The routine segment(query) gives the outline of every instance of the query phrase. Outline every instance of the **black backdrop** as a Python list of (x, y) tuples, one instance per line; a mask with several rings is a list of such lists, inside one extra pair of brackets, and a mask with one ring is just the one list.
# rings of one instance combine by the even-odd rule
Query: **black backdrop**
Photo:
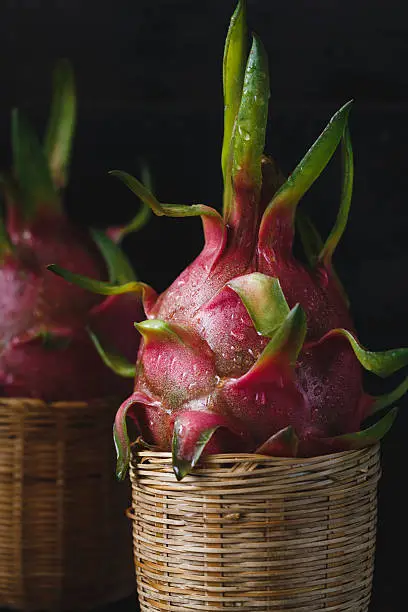
[[(140, 157), (150, 164), (158, 199), (180, 203), (203, 202), (218, 206), (221, 200), (220, 149), (222, 130), (221, 64), (225, 32), (235, 3), (231, 0), (87, 0), (0, 0), (0, 166), (9, 164), (9, 119), (11, 106), (19, 105), (42, 130), (46, 118), (53, 60), (64, 55), (73, 61), (78, 85), (79, 117), (67, 203), (71, 214), (83, 222), (103, 225), (128, 219), (137, 203), (125, 188), (106, 174), (109, 169), (120, 168), (137, 174)], [(336, 265), (351, 299), (357, 328), (362, 342), (374, 349), (408, 345), (407, 307), (408, 221), (406, 194), (408, 186), (406, 143), (408, 139), (408, 33), (404, 0), (248, 0), (250, 27), (260, 35), (269, 53), (272, 95), (266, 148), (278, 158), (284, 171), (289, 173), (336, 109), (348, 99), (355, 98), (351, 121), (356, 163), (355, 193), (348, 229), (336, 254)], [(405, 441), (408, 431), (408, 399), (404, 399), (396, 427), (383, 443), (383, 477), (381, 482), (378, 551), (372, 612), (404, 611), (405, 554), (408, 528), (404, 477), (406, 469)], [(126, 240), (125, 247), (141, 277), (161, 291), (199, 250), (202, 243), (200, 221), (153, 219), (141, 233)], [(327, 233), (336, 215), (340, 184), (339, 159), (333, 161), (303, 202), (323, 234)], [(371, 387), (378, 392), (390, 388), (385, 383)]]

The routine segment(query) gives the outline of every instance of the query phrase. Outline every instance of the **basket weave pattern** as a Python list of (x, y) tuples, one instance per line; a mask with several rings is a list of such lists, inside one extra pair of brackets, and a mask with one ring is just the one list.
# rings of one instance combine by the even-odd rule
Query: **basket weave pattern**
[(129, 525), (125, 515), (129, 493), (126, 487), (114, 481), (114, 451), (112, 441), (112, 423), (118, 403), (113, 401), (82, 403), (60, 403), (47, 404), (39, 400), (21, 399), (0, 399), (0, 606), (14, 607), (24, 610), (82, 610), (102, 605), (130, 594), (134, 589), (134, 572), (132, 566)]
[(181, 482), (177, 482), (172, 472), (170, 454), (145, 451), (134, 451), (131, 472), (133, 495), (133, 534), (138, 593), (142, 612), (181, 611), (265, 612), (270, 611), (314, 612), (321, 610), (336, 612), (367, 612), (370, 599), (375, 549), (377, 506), (377, 484), (380, 476), (379, 446), (309, 459), (283, 459), (250, 455), (214, 455)]

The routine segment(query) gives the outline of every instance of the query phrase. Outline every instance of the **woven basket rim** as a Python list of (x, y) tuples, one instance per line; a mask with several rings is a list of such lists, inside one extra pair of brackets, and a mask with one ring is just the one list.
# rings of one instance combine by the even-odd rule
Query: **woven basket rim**
[[(253, 453), (231, 453), (213, 454), (205, 456), (200, 462), (200, 464), (208, 463), (241, 462), (243, 461), (248, 462), (252, 461), (257, 462), (269, 462), (267, 461), (279, 462), (288, 464), (293, 463), (313, 463), (317, 461), (339, 459), (361, 453), (370, 449), (374, 450), (382, 445), (378, 442), (359, 449), (353, 449), (308, 457), (279, 457)], [(132, 456), (138, 458), (152, 458), (163, 459), (164, 462), (171, 462), (172, 458), (172, 453), (167, 451), (157, 451), (132, 447)]]
[(66, 407), (79, 410), (83, 408), (95, 407), (114, 403), (122, 401), (118, 396), (113, 396), (99, 397), (86, 400), (55, 400), (49, 401), (38, 398), (20, 396), (22, 397), (0, 397), (0, 407), (15, 406), (23, 404), (39, 407), (43, 406), (47, 408), (54, 408), (56, 409)]

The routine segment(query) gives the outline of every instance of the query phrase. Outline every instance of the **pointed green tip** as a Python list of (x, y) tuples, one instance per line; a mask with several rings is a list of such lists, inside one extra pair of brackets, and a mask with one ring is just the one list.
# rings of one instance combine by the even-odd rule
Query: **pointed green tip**
[(126, 172), (117, 170), (110, 170), (108, 174), (119, 179), (123, 183), (144, 203), (158, 216), (162, 216), (165, 214), (160, 203), (146, 186), (144, 185), (134, 177)]
[(242, 15), (246, 15), (247, 8), (247, 4), (246, 0), (238, 0), (237, 5), (231, 19), (231, 22), (237, 19), (238, 16), (242, 14)]
[(113, 436), (116, 453), (117, 462), (116, 463), (116, 476), (117, 480), (122, 481), (125, 479), (128, 469), (130, 461), (130, 447), (125, 420), (127, 409), (125, 409), (119, 422), (119, 429), (115, 421), (113, 428)]
[(287, 319), (291, 326), (292, 325), (298, 327), (302, 326), (306, 324), (306, 316), (305, 312), (302, 308), (298, 302), (292, 309), (289, 313)]
[(306, 314), (304, 310), (298, 302), (291, 310), (287, 316), (283, 326), (292, 334), (298, 335), (302, 337), (302, 345), (306, 331), (307, 321)]
[[(151, 216), (152, 210), (150, 206), (144, 201), (140, 200), (140, 207), (136, 214), (128, 223), (118, 228), (113, 228), (115, 237), (115, 242), (119, 244), (127, 235), (140, 230), (147, 223)], [(152, 174), (149, 166), (146, 161), (142, 159), (139, 163), (142, 179), (142, 184), (153, 194), (154, 192)]]
[[(193, 421), (189, 423), (186, 413), (178, 418), (174, 424), (172, 443), (172, 464), (174, 473), (178, 481), (182, 480), (186, 475), (190, 473), (199, 461), (206, 446), (220, 426), (218, 423), (209, 427), (205, 427), (200, 432), (200, 427), (196, 428), (199, 423)], [(206, 418), (205, 413), (195, 412), (194, 416), (200, 420), (200, 416)], [(220, 418), (215, 415), (212, 415), (216, 420)]]
[(178, 459), (174, 459), (172, 467), (176, 478), (179, 482), (192, 471), (193, 467), (191, 462)]
[(330, 121), (330, 123), (335, 122), (337, 121), (339, 117), (347, 118), (354, 102), (354, 99), (350, 99), (334, 114)]
[(125, 378), (134, 378), (136, 374), (136, 368), (134, 364), (129, 362), (126, 358), (112, 349), (108, 349), (105, 345), (104, 347), (97, 335), (88, 327), (86, 329), (98, 353), (105, 365), (118, 375)]
[(180, 446), (179, 431), (179, 427), (176, 420), (173, 432), (172, 445), (172, 468), (175, 475), (177, 481), (181, 481), (184, 477), (190, 473), (193, 468), (193, 462), (184, 458), (180, 457)]
[(357, 358), (362, 366), (367, 370), (380, 377), (385, 378), (402, 368), (408, 366), (408, 348), (399, 348), (376, 352), (367, 350), (360, 344), (354, 334), (343, 328), (337, 328), (330, 331), (317, 342), (319, 343), (324, 342), (326, 338), (339, 335), (344, 336), (349, 342)]
[(272, 339), (265, 349), (260, 358), (261, 361), (265, 355), (269, 358), (273, 357), (271, 356), (280, 354), (293, 366), (303, 346), (307, 330), (307, 322), (306, 313), (298, 302), (291, 310), (273, 336)]
[(277, 432), (256, 449), (255, 454), (262, 454), (271, 456), (294, 457), (297, 455), (299, 440), (295, 430), (292, 426), (287, 426), (287, 427)]
[(134, 325), (138, 330), (143, 331), (150, 331), (159, 333), (166, 329), (167, 329), (168, 325), (164, 321), (160, 320), (146, 320), (139, 322), (135, 322)]
[(61, 58), (55, 65), (53, 73), (53, 93), (49, 120), (44, 143), (44, 149), (47, 157), (54, 183), (57, 188), (63, 187), (67, 184), (68, 172), (76, 120), (76, 96), (74, 72), (70, 62), (65, 58)]
[(363, 448), (381, 441), (384, 436), (389, 432), (397, 416), (399, 409), (398, 407), (394, 407), (378, 421), (369, 427), (358, 432), (342, 435), (333, 439), (341, 442), (351, 449)]
[(144, 321), (134, 323), (135, 328), (140, 332), (146, 342), (163, 339), (164, 340), (170, 340), (184, 343), (182, 339), (174, 326), (162, 320), (156, 319), (149, 319)]
[(397, 387), (390, 392), (383, 395), (379, 396), (373, 398), (374, 401), (371, 408), (371, 414), (374, 414), (389, 406), (393, 403), (399, 400), (408, 390), (408, 377), (406, 377)]
[(116, 470), (116, 477), (118, 481), (122, 481), (125, 479), (127, 472), (127, 466), (125, 466), (120, 462), (118, 460)]
[(121, 457), (117, 456), (116, 468), (115, 472), (117, 481), (121, 481), (125, 480), (128, 470), (128, 466), (129, 468), (128, 462)]
[(246, 308), (251, 319), (258, 333), (264, 336), (271, 336), (282, 323), (285, 318), (289, 313), (289, 309), (278, 278), (267, 276), (258, 272), (254, 272), (238, 277), (227, 283), (230, 288), (237, 293)]

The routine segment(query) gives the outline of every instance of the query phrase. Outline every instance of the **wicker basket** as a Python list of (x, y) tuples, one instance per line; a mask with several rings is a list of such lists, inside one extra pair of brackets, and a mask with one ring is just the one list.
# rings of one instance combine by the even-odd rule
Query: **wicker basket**
[(41, 401), (28, 399), (0, 399), (0, 606), (13, 607), (23, 610), (67, 610), (72, 611), (96, 607), (129, 595), (134, 589), (134, 573), (131, 554), (129, 522), (124, 515), (131, 492), (114, 480), (114, 451), (112, 441), (112, 423), (118, 403), (114, 401), (83, 403), (60, 403), (47, 404)]
[(235, 612), (268, 611), (314, 612), (321, 610), (336, 612), (367, 612), (370, 600), (376, 536), (377, 484), (380, 476), (379, 445), (370, 448), (308, 459), (283, 459), (252, 455), (214, 455), (181, 482), (177, 482), (172, 472), (170, 454), (135, 450), (132, 461), (131, 476), (133, 491), (133, 534), (138, 593), (142, 612), (177, 611)]

